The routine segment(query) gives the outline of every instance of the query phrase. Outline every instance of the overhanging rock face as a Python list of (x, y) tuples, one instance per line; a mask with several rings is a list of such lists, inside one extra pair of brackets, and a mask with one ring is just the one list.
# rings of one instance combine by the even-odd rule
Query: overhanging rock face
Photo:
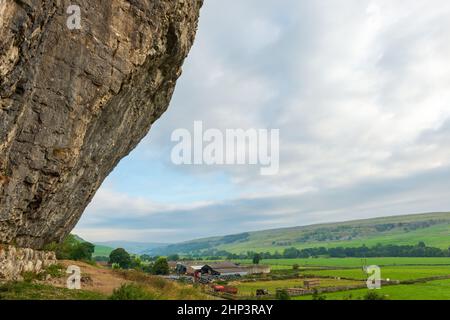
[(38, 249), (52, 241), (59, 241), (71, 231), (104, 179), (124, 156), (128, 154), (148, 132), (152, 123), (158, 119), (168, 106), (183, 62), (193, 44), (202, 0), (74, 0), (79, 7), (81, 29), (69, 29), (67, 21), (75, 11), (66, 11), (73, 1), (55, 0), (0, 0), (0, 242)]

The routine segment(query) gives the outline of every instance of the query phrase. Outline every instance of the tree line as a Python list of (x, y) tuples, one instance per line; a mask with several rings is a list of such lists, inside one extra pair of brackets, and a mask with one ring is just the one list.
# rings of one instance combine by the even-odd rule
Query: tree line
[(226, 257), (229, 259), (252, 259), (256, 256), (258, 256), (262, 259), (282, 259), (305, 258), (317, 257), (322, 256), (336, 258), (356, 257), (360, 258), (367, 257), (450, 257), (450, 247), (447, 249), (443, 249), (427, 246), (424, 242), (420, 242), (416, 245), (386, 245), (378, 244), (372, 247), (368, 247), (364, 245), (359, 247), (341, 247), (327, 248), (323, 247), (300, 249), (294, 248), (296, 247), (287, 248), (281, 253), (277, 252), (273, 253), (267, 252), (262, 252), (258, 253), (250, 251), (245, 254), (235, 254), (229, 253)]

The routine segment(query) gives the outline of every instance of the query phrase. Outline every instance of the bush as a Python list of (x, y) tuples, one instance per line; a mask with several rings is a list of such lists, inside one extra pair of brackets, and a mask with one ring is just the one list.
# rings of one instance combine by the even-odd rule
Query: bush
[(299, 270), (300, 267), (299, 264), (294, 264), (292, 267), (293, 270)]
[(154, 275), (168, 275), (169, 273), (169, 266), (166, 258), (159, 258), (154, 264), (152, 270)]
[(112, 263), (111, 267), (113, 270), (117, 270), (120, 269), (120, 265), (117, 263)]
[(46, 246), (44, 250), (54, 251), (58, 260), (80, 260), (91, 261), (95, 249), (95, 245), (88, 242), (84, 242), (80, 240), (75, 236), (70, 234), (62, 243), (52, 243)]
[(124, 249), (123, 248), (119, 248), (114, 250), (110, 253), (109, 259), (109, 263), (112, 264), (116, 263), (117, 264), (122, 268), (124, 269), (128, 269), (132, 263), (132, 261), (131, 257), (128, 252)]
[(282, 289), (284, 290), (277, 290), (276, 295), (276, 299), (279, 300), (290, 300), (290, 296), (287, 291), (288, 290)]
[(111, 300), (154, 300), (155, 298), (152, 294), (147, 291), (142, 287), (135, 284), (125, 284), (121, 286), (121, 287), (114, 290), (112, 295), (108, 298)]
[(148, 280), (152, 285), (153, 286), (160, 290), (164, 289), (167, 285), (168, 284), (166, 280), (160, 277), (153, 277), (150, 281), (150, 279)]
[(363, 298), (363, 300), (387, 300), (387, 298), (385, 296), (374, 291), (368, 291)]
[(45, 269), (45, 273), (49, 275), (54, 278), (59, 278), (64, 276), (63, 267), (62, 265), (58, 264), (54, 264), (49, 266)]
[(24, 272), (22, 273), (23, 281), (27, 283), (31, 283), (39, 279), (39, 275), (33, 272)]
[(320, 292), (316, 289), (315, 288), (312, 296), (312, 300), (317, 300), (321, 301), (326, 300), (326, 296), (320, 293), (318, 293)]
[(92, 253), (93, 255), (95, 249), (95, 245), (92, 244), (87, 242), (81, 242), (83, 243), (79, 243), (73, 247), (70, 253), (70, 259), (73, 260), (81, 260), (92, 261)]
[(131, 260), (130, 268), (135, 269), (141, 271), (143, 271), (143, 263), (139, 256), (133, 256), (132, 255)]

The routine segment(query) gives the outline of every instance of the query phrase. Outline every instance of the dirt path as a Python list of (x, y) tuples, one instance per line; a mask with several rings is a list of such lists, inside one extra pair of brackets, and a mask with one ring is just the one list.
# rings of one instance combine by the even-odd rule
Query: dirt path
[[(81, 285), (83, 290), (93, 291), (108, 295), (112, 294), (113, 290), (121, 286), (123, 284), (131, 282), (124, 279), (117, 274), (112, 270), (104, 267), (98, 266), (93, 266), (84, 262), (76, 261), (63, 260), (58, 262), (65, 267), (66, 270), (68, 266), (73, 265), (80, 267), (82, 275), (82, 281)], [(59, 287), (65, 287), (67, 277), (62, 277), (64, 278), (50, 280), (52, 285)]]

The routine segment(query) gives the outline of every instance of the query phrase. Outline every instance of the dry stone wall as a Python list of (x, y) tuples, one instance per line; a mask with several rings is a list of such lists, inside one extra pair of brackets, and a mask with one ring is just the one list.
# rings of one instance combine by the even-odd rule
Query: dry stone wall
[(23, 273), (28, 272), (38, 274), (44, 271), (46, 267), (56, 263), (56, 257), (53, 252), (41, 251), (25, 248), (17, 248), (13, 246), (2, 246), (0, 249), (0, 281), (8, 281), (21, 280)]

